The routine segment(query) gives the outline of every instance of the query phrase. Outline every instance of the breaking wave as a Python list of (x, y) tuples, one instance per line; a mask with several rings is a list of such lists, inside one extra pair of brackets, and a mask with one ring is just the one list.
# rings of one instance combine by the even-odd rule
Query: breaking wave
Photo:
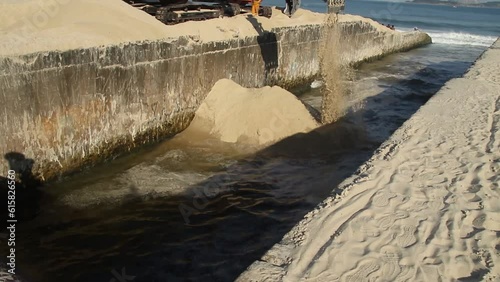
[(466, 45), (475, 46), (490, 47), (494, 43), (497, 38), (493, 36), (486, 36), (467, 33), (453, 32), (439, 32), (425, 31), (432, 37), (433, 43), (437, 43), (455, 45)]

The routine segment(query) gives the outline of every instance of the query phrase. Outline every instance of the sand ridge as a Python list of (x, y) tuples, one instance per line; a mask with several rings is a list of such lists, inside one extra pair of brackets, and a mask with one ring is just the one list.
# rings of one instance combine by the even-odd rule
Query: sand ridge
[[(497, 49), (491, 49), (481, 57), (464, 77), (451, 80), (388, 140), (381, 146), (376, 154), (351, 177), (341, 184), (342, 195), (328, 198), (316, 209), (311, 212), (259, 261), (253, 264), (239, 277), (238, 281), (453, 281), (460, 279), (492, 281), (500, 280), (500, 240), (498, 236), (500, 225), (499, 159), (500, 155), (500, 85), (498, 81), (500, 54)], [(280, 257), (280, 262), (270, 259)]]
[(149, 39), (153, 40), (168, 37), (168, 33), (160, 22), (145, 13), (134, 8), (120, 0), (99, 1), (95, 0), (23, 0), (19, 1), (2, 1), (0, 8), (3, 15), (0, 24), (0, 56), (29, 53), (53, 50), (66, 50), (104, 45), (117, 44), (123, 42)]
[[(12, 1), (0, 2), (0, 9), (3, 15), (0, 21), (0, 56), (30, 53), (55, 50), (65, 50), (100, 46), (147, 40), (151, 41), (182, 36), (194, 36), (203, 41), (215, 41), (258, 34), (256, 29), (245, 15), (229, 18), (216, 19), (200, 22), (191, 22), (170, 26), (164, 25), (153, 17), (125, 3), (121, 0), (26, 0)], [(260, 23), (262, 28), (268, 30), (277, 26), (316, 23), (315, 17), (309, 15), (314, 13), (300, 10), (295, 19), (290, 19), (279, 11), (275, 9), (274, 16), (270, 19), (259, 17), (254, 22)]]
[[(141, 41), (172, 40), (181, 36), (188, 36), (202, 42), (217, 41), (258, 35), (265, 31), (270, 31), (274, 28), (288, 26), (319, 24), (323, 22), (325, 14), (317, 13), (306, 10), (300, 9), (290, 18), (277, 9), (273, 9), (273, 15), (270, 19), (263, 17), (254, 17), (242, 14), (235, 17), (227, 17), (198, 22), (190, 22), (174, 25), (164, 25), (153, 17), (119, 0), (6, 0), (0, 2), (0, 9), (2, 13), (0, 20), (0, 56), (7, 56), (57, 50), (62, 51), (74, 49), (113, 45)], [(358, 16), (342, 15), (339, 21), (363, 21), (372, 23), (377, 28), (386, 32), (392, 32), (370, 20)]]

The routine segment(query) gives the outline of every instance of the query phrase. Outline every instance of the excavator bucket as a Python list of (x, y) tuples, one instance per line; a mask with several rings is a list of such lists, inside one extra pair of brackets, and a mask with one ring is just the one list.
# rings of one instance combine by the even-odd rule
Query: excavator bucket
[(333, 13), (337, 14), (344, 10), (345, 6), (345, 0), (323, 0), (327, 3), (328, 9), (328, 13)]

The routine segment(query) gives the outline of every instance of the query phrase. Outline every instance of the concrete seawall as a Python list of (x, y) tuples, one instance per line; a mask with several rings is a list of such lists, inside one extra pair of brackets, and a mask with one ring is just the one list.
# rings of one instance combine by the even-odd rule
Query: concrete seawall
[[(321, 25), (312, 24), (276, 28), (269, 31), (262, 31), (259, 36), (247, 37), (215, 42), (201, 42), (196, 37), (190, 36), (160, 41), (140, 42), (59, 52), (48, 52), (5, 57), (0, 57), (0, 121), (3, 131), (0, 139), (0, 153), (17, 152), (34, 161), (33, 174), (43, 180), (50, 180), (62, 175), (102, 161), (146, 143), (151, 143), (180, 132), (187, 127), (195, 111), (216, 81), (222, 78), (229, 78), (246, 87), (256, 87), (273, 84), (289, 87), (309, 81), (317, 75), (319, 70), (318, 48), (320, 43)], [(348, 64), (356, 64), (430, 43), (430, 36), (420, 32), (401, 33), (381, 30), (367, 21), (342, 22), (342, 35), (348, 43), (349, 50), (339, 50)], [(6, 174), (10, 164), (3, 159), (0, 163), (0, 173)]]

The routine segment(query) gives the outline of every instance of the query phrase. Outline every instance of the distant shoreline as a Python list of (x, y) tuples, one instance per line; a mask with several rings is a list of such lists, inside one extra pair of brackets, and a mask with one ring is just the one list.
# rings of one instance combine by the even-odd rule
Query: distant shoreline
[[(407, 1), (404, 3), (415, 4), (424, 4), (440, 6), (464, 7), (473, 8), (500, 8), (500, 2), (496, 3), (488, 2), (489, 3), (477, 4), (464, 4), (448, 2), (441, 1), (439, 2), (434, 2), (431, 0), (415, 0), (411, 1)], [(490, 3), (490, 5), (486, 4)]]

